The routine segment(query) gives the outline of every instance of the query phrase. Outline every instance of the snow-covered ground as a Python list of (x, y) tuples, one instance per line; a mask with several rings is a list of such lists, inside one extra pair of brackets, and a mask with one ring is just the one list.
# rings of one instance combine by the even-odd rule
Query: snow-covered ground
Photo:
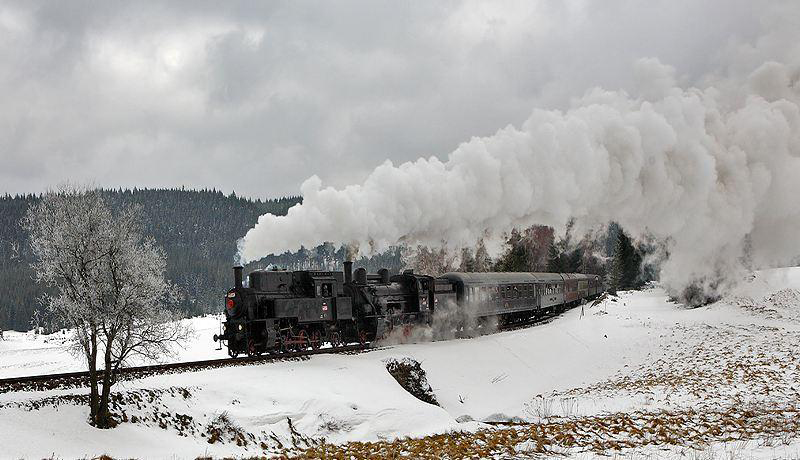
[[(0, 340), (0, 378), (5, 378), (34, 375), (82, 371), (88, 370), (86, 362), (72, 355), (65, 346), (66, 330), (47, 335), (36, 334), (32, 331), (24, 333), (12, 331), (4, 331), (4, 340)], [(195, 317), (186, 321), (190, 322), (194, 333), (190, 341), (175, 349), (175, 354), (168, 361), (179, 362), (228, 357), (226, 350), (217, 350), (217, 345), (213, 340), (213, 335), (220, 333), (220, 317), (216, 316)], [(147, 364), (142, 361), (131, 364)]]
[[(86, 393), (81, 389), (0, 393), (0, 458), (91, 457), (104, 453), (123, 458), (194, 458), (198, 456), (252, 455), (279, 452), (283, 446), (316, 446), (319, 439), (340, 444), (356, 441), (384, 441), (402, 451), (410, 448), (403, 438), (458, 431), (473, 433), (503, 433), (483, 421), (528, 421), (550, 430), (571, 430), (574, 448), (562, 451), (578, 458), (591, 458), (599, 449), (583, 439), (592, 428), (623, 421), (622, 428), (590, 439), (617, 443), (620, 431), (649, 429), (664, 422), (658, 414), (670, 414), (674, 423), (663, 428), (665, 443), (655, 446), (615, 444), (611, 454), (655, 458), (667, 456), (698, 458), (783, 458), (800, 456), (800, 445), (794, 435), (753, 432), (748, 442), (714, 432), (715, 419), (728, 415), (751, 432), (750, 421), (765, 417), (765, 423), (785, 430), (800, 423), (796, 409), (800, 404), (800, 268), (759, 271), (722, 301), (693, 310), (671, 302), (660, 288), (624, 293), (599, 304), (571, 310), (555, 320), (534, 327), (469, 339), (393, 346), (353, 355), (323, 355), (300, 361), (289, 361), (158, 376), (120, 383), (116, 388), (123, 404), (118, 411), (127, 422), (112, 430), (96, 430), (85, 423), (87, 409), (69, 397)], [(9, 333), (0, 344), (0, 377), (80, 370), (84, 365), (63, 351), (62, 337)], [(385, 370), (386, 359), (410, 357), (421, 362), (440, 406), (423, 403), (402, 389)], [(210, 339), (219, 326), (215, 317), (193, 319), (198, 336), (177, 357), (182, 360), (224, 356)], [(712, 440), (694, 449), (669, 444), (669, 434), (680, 428), (687, 438)], [(366, 450), (378, 445), (344, 445)]]

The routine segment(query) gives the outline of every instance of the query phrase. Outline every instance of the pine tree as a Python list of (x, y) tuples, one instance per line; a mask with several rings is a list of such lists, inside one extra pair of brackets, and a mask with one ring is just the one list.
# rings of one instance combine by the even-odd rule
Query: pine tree
[(521, 272), (530, 271), (530, 265), (527, 251), (523, 242), (522, 236), (518, 230), (513, 229), (506, 243), (507, 249), (497, 262), (495, 266), (495, 271), (506, 272)]
[(641, 267), (641, 255), (633, 245), (631, 240), (622, 229), (618, 229), (617, 240), (613, 258), (611, 262), (611, 266), (607, 276), (607, 284), (610, 292), (615, 292), (619, 290), (632, 289), (638, 287)]
[(565, 267), (563, 262), (562, 253), (557, 246), (555, 242), (550, 245), (548, 252), (548, 256), (547, 271), (554, 273), (561, 273), (566, 271)]
[(583, 272), (582, 268), (583, 262), (583, 250), (579, 247), (570, 253), (567, 263), (567, 272), (572, 273), (579, 273)]

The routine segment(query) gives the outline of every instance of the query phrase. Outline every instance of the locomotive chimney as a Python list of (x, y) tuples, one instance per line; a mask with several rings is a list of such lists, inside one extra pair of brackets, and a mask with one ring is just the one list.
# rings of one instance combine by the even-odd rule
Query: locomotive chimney
[(352, 270), (353, 262), (348, 260), (344, 262), (344, 280), (346, 284), (352, 283)]
[(243, 287), (243, 267), (238, 265), (233, 267), (234, 273), (235, 284), (235, 288), (240, 289)]

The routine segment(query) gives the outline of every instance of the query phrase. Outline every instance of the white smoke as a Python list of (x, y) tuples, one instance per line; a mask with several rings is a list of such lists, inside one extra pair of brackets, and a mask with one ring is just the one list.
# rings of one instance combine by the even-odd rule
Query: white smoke
[(661, 267), (661, 281), (676, 292), (694, 283), (710, 293), (744, 266), (744, 260), (755, 267), (787, 263), (800, 253), (800, 54), (798, 30), (782, 20), (788, 15), (774, 14), (766, 25), (771, 30), (754, 44), (734, 45), (723, 54), (728, 58), (717, 74), (705, 76), (697, 86), (682, 87), (676, 83), (676, 70), (652, 58), (642, 59), (633, 66), (639, 86), (637, 95), (595, 88), (573, 103), (567, 111), (536, 109), (520, 127), (508, 126), (489, 137), (474, 138), (462, 144), (443, 161), (433, 157), (395, 166), (388, 161), (374, 170), (363, 183), (342, 189), (324, 188), (318, 176), (310, 177), (301, 187), (304, 203), (291, 208), (285, 217), (264, 214), (239, 244), (242, 258), (250, 261), (272, 253), (312, 246), (328, 241), (378, 249), (401, 242), (459, 247), (474, 244), (480, 238), (496, 238), (512, 229), (541, 224), (562, 228), (571, 217), (583, 229), (614, 220), (635, 238), (652, 237), (663, 240), (669, 257)]

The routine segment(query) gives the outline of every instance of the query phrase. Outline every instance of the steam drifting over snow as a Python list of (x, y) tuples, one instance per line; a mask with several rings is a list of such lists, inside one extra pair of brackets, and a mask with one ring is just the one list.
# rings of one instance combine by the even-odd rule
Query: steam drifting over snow
[(512, 228), (540, 224), (562, 228), (571, 217), (583, 229), (615, 220), (636, 238), (655, 237), (663, 242), (667, 260), (662, 264), (661, 280), (674, 293), (696, 283), (710, 296), (745, 264), (757, 267), (790, 262), (798, 253), (800, 178), (800, 50), (786, 23), (766, 24), (772, 31), (755, 44), (732, 49), (724, 76), (706, 76), (703, 88), (678, 86), (674, 69), (652, 58), (639, 60), (633, 67), (641, 86), (637, 95), (593, 88), (564, 111), (536, 109), (521, 127), (507, 126), (492, 136), (465, 141), (443, 161), (433, 157), (396, 166), (388, 161), (374, 170), (364, 182), (338, 190), (324, 186), (316, 175), (302, 183), (303, 204), (291, 208), (286, 217), (263, 215), (240, 243), (240, 257), (248, 262), (268, 254), (317, 245), (325, 241), (381, 248), (400, 242), (445, 245), (456, 248), (486, 237), (490, 243)]

